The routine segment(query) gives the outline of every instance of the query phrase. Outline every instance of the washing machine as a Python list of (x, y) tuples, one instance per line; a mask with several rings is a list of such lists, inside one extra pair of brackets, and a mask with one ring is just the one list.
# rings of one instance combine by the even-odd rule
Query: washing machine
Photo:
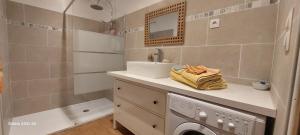
[(245, 112), (206, 102), (196, 99), (176, 94), (170, 93), (168, 95), (168, 106), (166, 120), (166, 135), (264, 135), (266, 123), (266, 117), (264, 116), (254, 114)]

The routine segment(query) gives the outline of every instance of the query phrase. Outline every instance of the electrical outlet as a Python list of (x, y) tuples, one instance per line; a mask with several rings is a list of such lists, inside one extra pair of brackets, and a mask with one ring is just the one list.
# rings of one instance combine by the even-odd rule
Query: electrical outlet
[(210, 20), (210, 28), (212, 29), (221, 27), (220, 26), (220, 19), (218, 18), (216, 19), (214, 19)]

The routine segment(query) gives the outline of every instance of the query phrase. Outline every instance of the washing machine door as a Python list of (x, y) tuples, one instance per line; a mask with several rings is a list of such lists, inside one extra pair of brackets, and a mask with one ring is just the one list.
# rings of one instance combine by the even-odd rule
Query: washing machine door
[(213, 131), (202, 125), (197, 123), (184, 123), (180, 125), (179, 125), (175, 130), (173, 134), (174, 135), (216, 135)]

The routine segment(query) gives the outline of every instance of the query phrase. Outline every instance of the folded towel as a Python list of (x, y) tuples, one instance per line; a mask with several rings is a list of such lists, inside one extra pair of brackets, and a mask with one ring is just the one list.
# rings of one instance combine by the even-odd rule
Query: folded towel
[[(222, 75), (219, 69), (205, 68), (207, 67), (201, 66), (197, 66), (197, 68), (196, 68), (193, 66), (185, 65), (187, 66), (177, 66), (171, 69), (170, 76), (172, 79), (183, 83), (195, 88), (200, 89), (204, 89), (208, 90), (215, 89), (222, 89), (227, 87), (227, 86), (226, 82), (222, 79)], [(198, 73), (203, 72), (200, 74)]]
[(196, 74), (197, 75), (207, 72), (207, 68), (204, 66), (194, 66), (186, 65), (187, 71), (189, 73)]

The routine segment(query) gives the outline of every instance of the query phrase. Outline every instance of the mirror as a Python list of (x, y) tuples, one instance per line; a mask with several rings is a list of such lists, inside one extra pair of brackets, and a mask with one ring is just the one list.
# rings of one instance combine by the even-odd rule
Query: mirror
[(172, 13), (157, 17), (150, 20), (150, 39), (155, 39), (171, 37), (175, 37), (177, 36), (178, 24), (178, 13), (174, 12), (175, 13)]
[(185, 10), (186, 4), (185, 2), (181, 2), (176, 4), (145, 14), (145, 45), (149, 46), (156, 45), (182, 45), (184, 42), (184, 37), (185, 15)]

